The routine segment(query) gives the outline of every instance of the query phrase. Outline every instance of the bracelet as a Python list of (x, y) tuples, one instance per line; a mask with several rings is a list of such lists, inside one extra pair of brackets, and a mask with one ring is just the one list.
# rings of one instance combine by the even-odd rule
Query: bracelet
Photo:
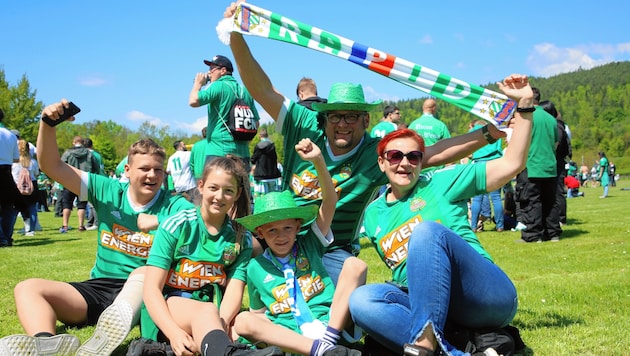
[(496, 142), (497, 141), (490, 133), (488, 129), (488, 125), (486, 125), (482, 127), (482, 132), (484, 137), (489, 144), (492, 144)]
[(517, 107), (516, 110), (517, 112), (522, 113), (530, 113), (535, 111), (536, 110), (535, 106), (530, 106), (532, 107), (521, 108), (523, 107)]

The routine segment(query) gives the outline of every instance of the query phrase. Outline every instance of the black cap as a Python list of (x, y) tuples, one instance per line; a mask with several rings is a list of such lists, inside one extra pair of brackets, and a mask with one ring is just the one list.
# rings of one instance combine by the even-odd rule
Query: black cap
[(204, 60), (204, 63), (209, 66), (214, 66), (225, 67), (229, 73), (233, 72), (233, 67), (232, 63), (227, 57), (220, 55), (215, 55), (212, 60)]

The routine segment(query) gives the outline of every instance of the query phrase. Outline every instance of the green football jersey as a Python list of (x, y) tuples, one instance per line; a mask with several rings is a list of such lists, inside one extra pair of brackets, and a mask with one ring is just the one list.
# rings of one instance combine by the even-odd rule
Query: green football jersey
[(156, 266), (168, 271), (166, 282), (166, 288), (189, 291), (193, 291), (212, 283), (225, 287), (228, 279), (234, 278), (246, 282), (246, 274), (247, 266), (252, 254), (252, 238), (251, 233), (247, 231), (238, 242), (231, 220), (226, 216), (225, 221), (218, 234), (214, 235), (209, 233), (201, 216), (200, 207), (180, 211), (160, 224), (146, 265)]
[[(341, 248), (351, 248), (356, 254), (360, 249), (358, 230), (363, 210), (372, 199), (377, 188), (388, 182), (387, 178), (378, 166), (376, 149), (379, 139), (364, 135), (361, 143), (350, 152), (340, 156), (334, 156), (329, 147), (324, 131), (318, 127), (317, 113), (293, 102), (288, 102), (288, 112), (278, 120), (278, 126), (282, 127), (282, 133), (284, 137), (284, 147), (292, 147), (304, 138), (310, 138), (313, 143), (320, 147), (338, 195), (336, 210), (331, 227), (335, 240), (329, 249)], [(301, 159), (295, 150), (287, 149), (284, 158), (283, 190), (291, 190), (298, 205), (320, 204), (321, 194), (317, 173), (312, 163)]]
[(490, 256), (481, 245), (469, 224), (467, 203), (469, 198), (486, 192), (486, 162), (464, 165), (452, 165), (422, 176), (410, 194), (402, 199), (392, 202), (386, 202), (387, 193), (382, 195), (367, 207), (360, 235), (369, 239), (376, 249), (379, 256), (392, 271), (392, 280), (403, 285), (407, 285), (407, 273), (406, 269), (407, 249), (408, 242), (414, 227), (422, 221), (433, 221), (438, 222), (452, 230), (469, 243), (476, 251), (489, 260), (493, 261)]
[[(151, 202), (144, 206), (134, 206), (128, 196), (129, 185), (102, 175), (84, 173), (81, 191), (87, 193), (87, 198), (95, 208), (99, 220), (98, 233), (98, 241), (95, 265), (91, 271), (90, 278), (113, 278), (126, 279), (135, 268), (144, 266), (154, 239), (155, 231), (141, 232), (137, 225), (137, 218), (140, 213), (157, 215), (160, 222), (176, 211), (192, 207), (192, 204), (182, 197), (169, 195), (163, 190), (159, 191)], [(85, 198), (82, 193), (80, 199)]]
[[(302, 333), (291, 311), (291, 306), (287, 299), (289, 295), (283, 271), (269, 258), (265, 255), (270, 253), (269, 248), (265, 253), (257, 256), (251, 260), (247, 269), (247, 280), (250, 308), (256, 310), (266, 308), (266, 316), (275, 324), (281, 325), (296, 332)], [(305, 300), (311, 312), (313, 318), (321, 321), (327, 324), (335, 288), (322, 263), (322, 258), (325, 248), (311, 229), (305, 235), (301, 235), (296, 239), (297, 253), (295, 260), (295, 277)]]

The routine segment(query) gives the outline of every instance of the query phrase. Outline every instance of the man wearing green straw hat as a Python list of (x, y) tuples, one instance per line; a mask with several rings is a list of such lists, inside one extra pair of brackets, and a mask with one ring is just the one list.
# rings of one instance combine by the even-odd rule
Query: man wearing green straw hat
[[(240, 76), (251, 95), (276, 122), (284, 137), (284, 147), (290, 147), (306, 136), (322, 149), (328, 170), (332, 177), (338, 196), (337, 211), (331, 226), (336, 240), (329, 246), (324, 258), (324, 265), (335, 283), (346, 258), (358, 254), (360, 249), (358, 230), (364, 209), (380, 186), (388, 182), (378, 167), (376, 148), (379, 139), (370, 137), (366, 130), (369, 124), (370, 114), (381, 102), (366, 102), (361, 84), (337, 83), (331, 87), (327, 103), (314, 103), (311, 111), (278, 92), (267, 75), (255, 59), (242, 35), (236, 32), (230, 32), (230, 45)], [(491, 124), (487, 128), (449, 139), (442, 140), (432, 146), (427, 147), (422, 163), (423, 167), (442, 165), (464, 157), (488, 143), (506, 135)], [(311, 163), (302, 161), (294, 151), (285, 154), (283, 165), (286, 173), (283, 178), (283, 189), (291, 190), (298, 206), (315, 204), (319, 198), (319, 184), (317, 175)], [(224, 14), (226, 18), (233, 17), (238, 3), (234, 2), (228, 6)], [(322, 120), (318, 120), (318, 113), (323, 113)]]
[[(311, 356), (360, 355), (360, 351), (352, 350), (336, 344), (345, 328), (351, 325), (348, 301), (351, 293), (366, 281), (367, 265), (356, 257), (346, 259), (336, 288), (327, 273), (322, 261), (326, 248), (334, 239), (330, 226), (334, 215), (337, 196), (321, 150), (308, 139), (303, 139), (294, 147), (301, 158), (312, 163), (316, 170), (321, 186), (321, 205), (298, 205), (289, 191), (269, 193), (256, 199), (253, 215), (235, 219), (242, 225), (265, 240), (269, 247), (262, 253), (250, 261), (247, 270), (247, 281), (250, 311), (239, 314), (235, 319), (235, 332), (253, 342), (262, 342), (280, 347), (289, 352)], [(358, 338), (344, 334), (344, 340), (351, 342)], [(299, 234), (301, 227), (308, 227), (304, 234)]]

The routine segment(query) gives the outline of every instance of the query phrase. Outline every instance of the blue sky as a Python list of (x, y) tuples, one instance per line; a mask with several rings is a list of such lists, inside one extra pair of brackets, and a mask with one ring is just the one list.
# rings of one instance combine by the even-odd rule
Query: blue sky
[[(229, 2), (213, 0), (159, 1), (83, 1), (34, 1), (7, 1), (3, 3), (3, 33), (0, 37), (0, 64), (10, 84), (15, 85), (24, 74), (36, 92), (36, 99), (49, 104), (64, 98), (74, 101), (82, 110), (76, 121), (111, 120), (135, 130), (145, 120), (160, 126), (166, 125), (185, 134), (198, 133), (206, 122), (206, 108), (189, 108), (188, 97), (195, 73), (208, 70), (202, 61), (220, 53), (232, 58), (229, 48), (218, 41), (215, 28)], [(511, 4), (506, 1), (463, 2), (395, 0), (385, 2), (252, 0), (253, 4), (372, 47), (473, 84), (485, 84), (499, 80), (512, 72), (545, 77), (582, 68), (586, 69), (614, 61), (630, 61), (630, 3), (626, 1), (573, 2), (535, 1)], [(313, 77), (318, 84), (320, 96), (326, 96), (333, 82), (362, 83), (368, 100), (394, 100), (426, 97), (423, 93), (338, 58), (298, 46), (256, 37), (246, 37), (252, 51), (279, 90), (291, 98), (295, 98), (295, 87), (301, 76)]]

